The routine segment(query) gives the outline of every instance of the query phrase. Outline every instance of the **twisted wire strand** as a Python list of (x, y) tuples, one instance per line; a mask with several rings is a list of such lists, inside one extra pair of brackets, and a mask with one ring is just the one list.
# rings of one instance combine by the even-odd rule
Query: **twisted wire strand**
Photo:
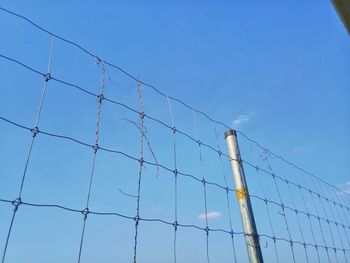
[[(328, 200), (329, 198), (315, 191), (310, 188), (292, 181), (286, 179), (265, 169), (259, 167), (253, 164), (248, 161), (243, 159), (242, 162), (247, 165), (251, 167), (255, 168), (271, 176), (275, 176), (277, 179), (289, 184), (293, 185), (299, 188), (309, 192), (317, 196), (319, 196), (324, 200)], [(173, 133), (173, 127), (167, 124), (162, 121), (151, 116), (143, 112), (143, 113), (130, 107), (127, 105), (104, 96), (104, 100), (115, 105), (120, 106), (138, 115), (143, 114), (144, 118), (146, 118), (158, 123), (163, 126), (167, 128)], [(78, 85), (67, 82), (56, 78), (51, 75), (50, 78), (55, 81), (64, 85), (69, 86), (91, 96), (98, 98), (99, 95), (89, 91), (83, 88)], [(29, 69), (33, 72), (44, 77), (47, 75), (40, 72), (31, 67), (26, 65), (18, 60), (0, 54), (0, 57), (15, 63), (19, 65)], [(230, 160), (230, 156), (222, 152), (218, 149), (204, 142), (201, 142), (201, 146), (205, 147), (225, 157)], [(192, 141), (193, 143), (198, 144), (198, 140), (186, 133), (177, 129), (176, 128), (176, 132)], [(343, 210), (346, 210), (349, 214), (350, 209), (347, 205), (332, 200), (337, 206)], [(275, 157), (279, 158), (274, 155), (272, 155), (270, 151), (266, 150), (269, 154)], [(346, 195), (342, 192), (337, 192), (342, 194), (340, 195)], [(331, 223), (335, 223), (334, 221), (330, 221)], [(322, 218), (321, 219), (326, 221), (326, 219)], [(300, 169), (296, 169), (300, 171)]]
[[(339, 232), (338, 225), (343, 227), (344, 230), (350, 227), (344, 225), (344, 220), (339, 224), (336, 220), (332, 209), (331, 211), (334, 220), (330, 220), (326, 212), (324, 212), (325, 217), (320, 217), (316, 211), (316, 215), (311, 215), (307, 212), (297, 210), (293, 203), (294, 208), (286, 206), (283, 204), (281, 199), (277, 202), (270, 200), (266, 201), (266, 198), (254, 197), (267, 203), (279, 206), (282, 210), (289, 209), (293, 211), (303, 213), (309, 216), (317, 218), (320, 225), (320, 221), (327, 222), (330, 229), (330, 224), (334, 224)], [(305, 187), (297, 183), (290, 182), (288, 179), (278, 176), (267, 170), (262, 169), (244, 160), (244, 164), (257, 168), (258, 171), (262, 171), (270, 175), (275, 179), (276, 178), (284, 182), (295, 186), (302, 190), (308, 191), (312, 196), (314, 195), (320, 199), (322, 207), (324, 202), (329, 205), (329, 199), (323, 192), (322, 196), (318, 193), (313, 191), (309, 186)], [(62, 84), (73, 87), (89, 95), (95, 96), (99, 96), (74, 84), (53, 77), (49, 74), (44, 74), (32, 68), (17, 60), (1, 55), (1, 57), (15, 62), (29, 70), (44, 77), (46, 81), (52, 79)], [(32, 129), (16, 123), (1, 117), (1, 119), (20, 128), (28, 129), (32, 132), (44, 134), (58, 138), (67, 139), (74, 142), (77, 142), (83, 145), (91, 147), (98, 147), (98, 145), (95, 141), (95, 145), (91, 145), (63, 135), (57, 135), (46, 133), (42, 131), (39, 131), (37, 125)], [(176, 125), (171, 126), (153, 117), (146, 115), (141, 107), (140, 111), (135, 110), (126, 105), (110, 99), (105, 100), (114, 104), (125, 107), (131, 111), (143, 115), (141, 119), (142, 125), (142, 131), (143, 129), (143, 116), (146, 117), (172, 130)], [(105, 148), (102, 150), (109, 152), (118, 153), (135, 160), (143, 163), (160, 167), (170, 172), (178, 174), (176, 167), (175, 170), (169, 168), (158, 164), (157, 162), (143, 161), (143, 154), (141, 154), (141, 159), (132, 157), (125, 153), (110, 149)], [(184, 173), (179, 173), (179, 174), (197, 181), (203, 183), (204, 187), (205, 204), (206, 202), (206, 194), (205, 190), (206, 184), (217, 186), (228, 191), (233, 191), (232, 189), (228, 189), (214, 182), (207, 182), (203, 176), (202, 180), (192, 175)], [(218, 153), (220, 157), (223, 156), (230, 158), (226, 155), (221, 153), (220, 149), (217, 149), (207, 144), (201, 142), (197, 139), (192, 137), (186, 133), (181, 131), (176, 131), (180, 134), (199, 144), (200, 152), (202, 145)], [(203, 114), (210, 120), (217, 124), (223, 124), (211, 119), (204, 113), (192, 108), (178, 99), (170, 97), (161, 92), (159, 93), (166, 97), (168, 101), (172, 100), (180, 103), (192, 110), (194, 114)], [(337, 251), (343, 251), (345, 255), (343, 242), (341, 238), (342, 248), (339, 249), (335, 247), (333, 236), (332, 237), (332, 247), (327, 245), (325, 241), (323, 246), (318, 246), (317, 243), (311, 245), (315, 247), (322, 247), (326, 249), (329, 258), (328, 249), (334, 250), (336, 259), (337, 261)], [(334, 206), (337, 212), (337, 206), (345, 214), (346, 210), (349, 211), (348, 207), (343, 205), (337, 196), (338, 202), (333, 201)], [(208, 233), (211, 231), (215, 232), (221, 230), (209, 230), (208, 227), (207, 216), (206, 218), (206, 227), (204, 230), (207, 234), (207, 258), (209, 262), (208, 249)], [(306, 246), (305, 242), (293, 241), (290, 236), (290, 240), (281, 238), (272, 240), (282, 240), (290, 242), (292, 244), (298, 244)], [(284, 161), (293, 167), (305, 173), (308, 173), (293, 164), (286, 161)], [(143, 138), (144, 132), (141, 132), (141, 153), (143, 153)], [(137, 80), (138, 85), (144, 84), (144, 86), (155, 87), (144, 83), (138, 79)], [(269, 150), (262, 148), (277, 158), (283, 158), (274, 154)], [(317, 180), (318, 184), (324, 181), (312, 175), (313, 179)], [(21, 200), (17, 200), (17, 202), (11, 201), (16, 204), (15, 209), (21, 204)], [(86, 216), (90, 212), (83, 209), (82, 213)], [(106, 63), (97, 57), (97, 56), (91, 55), (102, 63)], [(326, 185), (339, 190), (337, 187), (326, 183)], [(161, 219), (148, 220), (156, 222), (161, 221)], [(41, 109), (40, 108), (37, 120), (40, 118)], [(202, 163), (201, 151), (200, 153), (200, 159)], [(11, 227), (12, 227), (14, 216), (11, 222)], [(135, 248), (136, 246), (137, 238), (135, 239)], [(136, 249), (135, 251), (135, 263), (136, 261)], [(141, 163), (140, 172), (142, 171), (142, 165)], [(57, 36), (51, 35), (53, 39)], [(260, 147), (256, 142), (252, 141)], [(206, 209), (206, 217), (207, 215), (207, 207)], [(141, 219), (137, 218), (137, 222)], [(137, 237), (137, 228), (136, 230), (136, 237)], [(176, 260), (176, 253), (175, 255), (175, 262)], [(133, 220), (136, 221), (134, 216)], [(183, 227), (187, 227), (185, 224)], [(315, 210), (317, 209), (315, 205)], [(174, 223), (172, 223), (173, 227)]]
[(95, 173), (96, 158), (99, 147), (100, 122), (101, 116), (102, 101), (103, 101), (105, 81), (105, 74), (104, 63), (97, 60), (97, 64), (101, 64), (101, 90), (99, 95), (97, 96), (98, 100), (98, 106), (96, 116), (95, 144), (92, 146), (93, 152), (93, 156), (90, 173), (89, 184), (87, 196), (86, 201), (86, 205), (83, 214), (83, 223), (80, 241), (78, 257), (78, 263), (82, 262), (81, 261), (82, 252), (84, 241), (85, 236), (86, 224), (89, 212), (89, 207), (90, 199), (92, 188), (93, 181)]
[[(53, 133), (40, 130), (39, 133), (50, 137), (57, 138), (73, 142), (86, 147), (91, 148), (95, 145), (67, 136)], [(307, 210), (303, 210), (284, 205), (284, 208), (294, 212), (297, 211), (299, 213), (321, 221), (327, 222), (327, 219), (322, 217)], [(120, 155), (140, 163), (140, 159), (129, 154), (125, 152), (118, 150), (104, 147), (100, 145), (99, 150), (116, 154)], [(143, 160), (143, 163), (153, 166), (158, 167), (170, 173), (175, 174), (174, 170), (160, 163), (156, 163), (148, 160)], [(277, 207), (282, 208), (282, 204), (273, 200), (269, 200), (259, 196), (248, 194), (253, 198), (262, 202), (266, 202)], [(7, 123), (24, 130), (31, 131), (32, 129), (21, 124), (15, 122), (4, 117), (0, 116), (0, 119)], [(177, 174), (186, 178), (189, 178), (197, 182), (203, 184), (203, 179), (199, 178), (192, 174), (178, 170)], [(232, 188), (227, 188), (223, 185), (213, 182), (206, 180), (206, 184), (213, 186), (226, 191), (227, 190), (231, 192), (236, 192), (236, 190)], [(302, 189), (313, 197), (313, 191), (308, 188), (304, 188), (299, 184), (295, 184), (299, 189)], [(266, 170), (259, 167), (250, 163), (249, 164), (250, 166), (259, 171), (269, 174)], [(330, 219), (329, 222), (335, 225), (337, 223)], [(344, 225), (345, 228), (350, 230), (350, 226)], [(242, 160), (243, 163), (247, 164), (248, 163)], [(292, 185), (294, 185), (288, 181)]]
[[(3, 12), (18, 18), (28, 23), (37, 29), (45, 33), (73, 46), (86, 54), (91, 57), (98, 60), (111, 67), (117, 70), (126, 76), (138, 83), (139, 82), (144, 86), (151, 88), (155, 92), (160, 95), (171, 100), (179, 103), (190, 110), (194, 110), (196, 113), (200, 114), (206, 118), (210, 121), (223, 127), (227, 129), (231, 129), (231, 127), (220, 121), (214, 119), (204, 112), (194, 108), (183, 101), (181, 99), (169, 96), (151, 84), (142, 81), (138, 78), (121, 67), (102, 58), (85, 48), (81, 45), (71, 40), (58, 35), (50, 31), (39, 25), (30, 19), (22, 15), (9, 10), (5, 8), (0, 6), (0, 11), (4, 11)], [(350, 200), (350, 195), (338, 187), (329, 183), (295, 164), (287, 160), (283, 157), (273, 152), (272, 150), (268, 149), (241, 131), (237, 130), (238, 133), (245, 139), (259, 147), (261, 150), (269, 152), (270, 154), (279, 159), (285, 163), (297, 169), (307, 175), (311, 176), (317, 180), (330, 187), (342, 193)]]
[(144, 108), (142, 99), (142, 95), (141, 82), (138, 81), (137, 86), (138, 99), (140, 110), (140, 156), (138, 177), (137, 190), (137, 200), (136, 215), (134, 219), (135, 221), (135, 228), (134, 243), (134, 247), (133, 262), (136, 263), (137, 261), (137, 254), (138, 232), (139, 228), (140, 212), (141, 186), (142, 174), (142, 172), (144, 160), (144, 138), (145, 134), (144, 117)]

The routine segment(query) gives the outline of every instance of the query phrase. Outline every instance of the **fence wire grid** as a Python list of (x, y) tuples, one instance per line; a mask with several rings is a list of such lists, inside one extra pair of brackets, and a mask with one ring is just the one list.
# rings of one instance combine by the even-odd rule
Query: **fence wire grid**
[[(111, 62), (92, 53), (79, 44), (49, 31), (23, 16), (0, 7), (1, 15), (15, 23), (20, 23), (38, 45), (41, 56), (33, 58), (15, 54), (0, 54), (0, 60), (4, 68), (2, 73), (3, 95), (6, 101), (1, 107), (0, 122), (2, 134), (0, 213), (1, 217), (0, 236), (2, 263), (19, 262), (236, 262), (248, 262), (245, 239), (231, 173), (230, 162), (223, 134), (230, 126), (213, 119), (207, 114), (143, 81)], [(350, 262), (350, 209), (349, 194), (269, 150), (238, 130), (238, 138), (262, 251), (265, 262)]]

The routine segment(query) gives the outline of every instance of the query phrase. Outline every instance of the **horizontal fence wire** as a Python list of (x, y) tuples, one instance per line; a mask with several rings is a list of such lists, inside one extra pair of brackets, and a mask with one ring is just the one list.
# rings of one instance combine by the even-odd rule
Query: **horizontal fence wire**
[[(199, 261), (215, 262), (220, 261), (216, 252), (221, 243), (216, 241), (216, 233), (222, 233), (229, 242), (231, 247), (226, 257), (235, 262), (246, 261), (247, 257), (241, 248), (245, 246), (244, 239), (251, 234), (244, 233), (241, 226), (234, 223), (239, 221), (239, 211), (234, 198), (238, 192), (227, 177), (230, 161), (240, 161), (246, 170), (250, 198), (252, 202), (257, 224), (259, 240), (265, 262), (347, 262), (350, 257), (350, 211), (349, 194), (268, 149), (242, 132), (237, 130), (238, 138), (244, 147), (242, 160), (231, 159), (222, 146), (217, 132), (232, 128), (212, 118), (206, 113), (196, 109), (179, 99), (168, 95), (118, 66), (94, 54), (77, 43), (49, 31), (23, 16), (1, 7), (2, 12), (28, 22), (32, 26), (49, 35), (52, 39), (48, 72), (43, 72), (22, 60), (5, 54), (0, 54), (0, 59), (6, 63), (43, 78), (45, 91), (49, 83), (55, 83), (55, 87), (69, 87), (68, 94), (78, 90), (78, 100), (74, 98), (72, 102), (79, 106), (79, 100), (91, 98), (98, 102), (97, 107), (94, 142), (64, 133), (42, 129), (39, 123), (41, 112), (45, 111), (44, 96), (50, 96), (50, 87), (39, 103), (39, 112), (33, 127), (23, 123), (28, 121), (18, 117), (8, 117), (1, 113), (0, 120), (5, 129), (28, 132), (32, 139), (19, 194), (11, 198), (0, 196), (0, 207), (13, 207), (13, 216), (9, 226), (3, 227), (5, 223), (1, 223), (5, 233), (2, 255), (2, 262), (11, 262), (15, 249), (12, 244), (18, 244), (21, 235), (16, 231), (20, 226), (21, 214), (13, 218), (25, 207), (38, 211), (44, 209), (46, 214), (53, 209), (83, 216), (83, 225), (80, 232), (80, 238), (76, 256), (73, 260), (80, 262), (89, 262), (88, 253), (89, 243), (85, 244), (85, 236), (92, 233), (88, 218), (110, 216), (122, 219), (133, 224), (134, 229), (127, 235), (132, 251), (118, 251), (127, 254), (128, 261), (145, 262), (146, 254), (142, 246), (146, 246), (145, 239), (153, 237), (145, 234), (151, 223), (170, 227), (171, 231), (166, 236), (171, 242), (173, 262), (185, 262), (184, 239), (185, 234), (192, 229), (201, 233), (193, 243), (200, 243), (201, 256)], [(90, 151), (94, 158), (89, 172), (87, 200), (79, 208), (61, 203), (47, 202), (43, 195), (40, 202), (32, 202), (30, 196), (22, 195), (22, 189), (26, 190), (31, 174), (26, 174), (27, 168), (33, 166), (30, 162), (32, 149), (41, 141), (55, 141), (62, 149), (68, 145), (81, 145), (84, 152)], [(134, 183), (136, 193), (130, 194), (120, 190), (124, 196), (133, 200), (134, 210), (123, 212), (124, 206), (111, 209), (98, 209), (91, 207), (90, 203), (97, 199), (97, 193), (93, 194), (98, 185), (94, 181), (103, 175), (95, 170), (101, 154), (117, 156), (122, 160), (131, 162), (133, 168), (138, 167), (137, 177)], [(59, 52), (57, 45), (53, 51), (53, 40), (69, 44), (95, 60), (100, 70), (100, 91), (96, 92), (56, 76), (50, 68), (52, 52)], [(124, 121), (134, 127), (139, 137), (133, 140), (139, 150), (138, 154), (117, 147), (104, 144), (103, 136), (108, 133), (103, 128), (105, 124), (103, 119), (105, 106), (120, 114), (120, 110), (126, 111)], [(154, 217), (144, 216), (147, 212), (146, 205), (151, 197), (150, 192), (163, 187), (169, 187), (168, 184), (150, 185), (149, 169), (156, 170), (156, 178), (170, 175), (171, 179), (172, 198), (167, 205), (173, 207), (169, 213), (153, 213)], [(134, 82), (139, 109), (125, 102), (115, 99), (104, 92), (113, 83), (111, 77), (105, 78), (108, 74), (113, 74), (114, 69)], [(169, 112), (169, 122), (163, 120), (153, 109), (147, 98), (158, 100), (154, 95), (146, 93), (147, 88), (159, 95), (165, 103), (164, 110)], [(161, 156), (164, 151), (156, 142), (160, 131), (170, 141), (169, 160)], [(227, 211), (226, 223), (220, 225), (213, 221), (225, 212), (213, 211), (219, 202), (224, 204)], [(185, 210), (190, 209), (192, 205), (203, 212), (196, 218), (189, 219), (188, 214), (184, 215)], [(185, 117), (181, 112), (186, 112), (195, 129), (179, 127)], [(214, 139), (208, 139), (207, 131), (200, 126), (201, 122), (209, 123), (213, 128)], [(213, 173), (211, 165), (222, 171), (222, 180), (213, 179)], [(183, 195), (190, 199), (198, 187), (201, 197), (181, 203)], [(190, 164), (184, 160), (189, 150), (194, 152)], [(125, 140), (131, 136), (118, 130), (123, 136), (119, 140)], [(217, 196), (220, 192), (223, 198), (219, 200)], [(50, 178), (50, 174), (45, 174), (43, 178)]]

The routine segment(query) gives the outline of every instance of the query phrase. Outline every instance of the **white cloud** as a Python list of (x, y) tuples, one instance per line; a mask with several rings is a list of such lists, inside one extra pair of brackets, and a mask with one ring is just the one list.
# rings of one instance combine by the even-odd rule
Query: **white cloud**
[(343, 192), (350, 194), (350, 181), (348, 181), (343, 184), (338, 186), (338, 187), (342, 192), (341, 192), (338, 193), (341, 194)]
[(206, 219), (206, 215), (208, 219), (212, 219), (216, 218), (221, 217), (222, 213), (221, 215), (221, 212), (217, 211), (212, 211), (210, 212), (206, 213), (208, 214), (203, 213), (198, 215), (198, 218), (202, 220), (205, 220)]
[(248, 115), (240, 115), (238, 116), (234, 119), (232, 123), (234, 127), (235, 126), (236, 127), (242, 124), (243, 123), (248, 122), (250, 119)]

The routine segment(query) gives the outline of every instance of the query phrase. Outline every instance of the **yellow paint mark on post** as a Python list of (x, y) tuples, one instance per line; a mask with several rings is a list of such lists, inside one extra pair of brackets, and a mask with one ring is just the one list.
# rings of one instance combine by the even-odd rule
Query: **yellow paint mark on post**
[(236, 188), (236, 195), (238, 200), (241, 200), (246, 198), (247, 197), (247, 193), (246, 189), (242, 188), (238, 188), (237, 190)]

